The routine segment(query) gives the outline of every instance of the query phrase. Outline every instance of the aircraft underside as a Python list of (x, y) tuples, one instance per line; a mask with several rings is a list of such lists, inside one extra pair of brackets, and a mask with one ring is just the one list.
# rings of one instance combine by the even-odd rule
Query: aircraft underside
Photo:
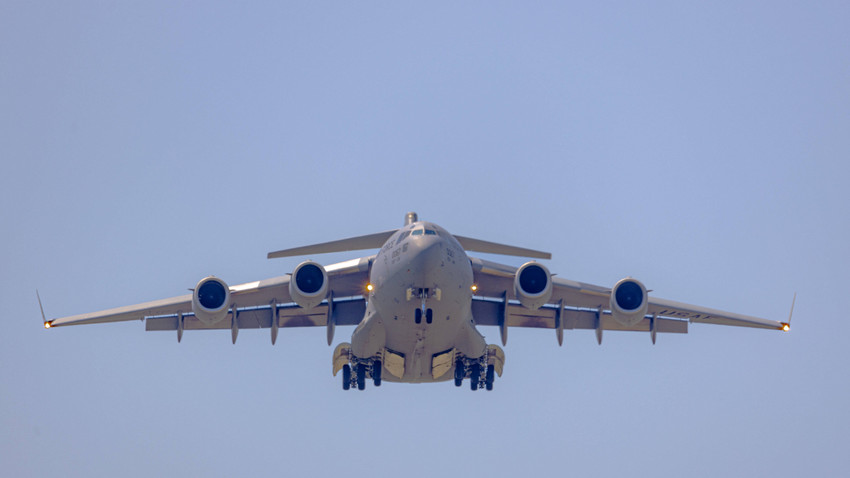
[[(501, 375), (504, 363), (504, 353), (498, 346), (486, 344), (484, 338), (475, 327), (467, 300), (450, 300), (452, 294), (434, 293), (434, 289), (415, 287), (411, 293), (405, 292), (402, 301), (397, 296), (380, 307), (380, 300), (388, 298), (376, 294), (367, 307), (365, 316), (352, 335), (351, 343), (340, 344), (333, 353), (334, 375), (342, 371), (343, 389), (356, 388), (363, 390), (369, 378), (378, 387), (382, 382), (427, 383), (454, 380), (459, 387), (468, 378), (472, 389), (485, 388), (492, 391), (495, 375)], [(431, 284), (448, 284), (449, 280)]]
[(348, 390), (354, 388), (364, 391), (367, 381), (371, 380), (375, 386), (380, 386), (383, 381), (410, 383), (429, 383), (453, 380), (456, 386), (461, 387), (468, 378), (471, 390), (485, 389), (492, 391), (495, 377), (502, 374), (505, 356), (501, 348), (496, 345), (487, 345), (486, 352), (479, 357), (468, 357), (453, 348), (440, 353), (417, 356), (415, 352), (412, 356), (387, 348), (382, 349), (380, 353), (372, 357), (362, 358), (355, 356), (351, 351), (351, 343), (340, 343), (334, 351), (333, 360), (335, 376), (341, 371), (343, 389)]

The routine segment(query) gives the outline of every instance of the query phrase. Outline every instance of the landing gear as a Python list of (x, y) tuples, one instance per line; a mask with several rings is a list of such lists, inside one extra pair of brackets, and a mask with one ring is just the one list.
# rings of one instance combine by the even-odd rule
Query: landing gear
[(501, 376), (504, 364), (504, 353), (497, 345), (488, 345), (486, 353), (478, 358), (469, 358), (457, 352), (455, 360), (454, 382), (456, 386), (460, 387), (465, 378), (469, 378), (470, 382), (470, 389), (474, 391), (480, 388), (484, 388), (489, 391), (493, 390), (495, 378), (497, 374)]
[(462, 382), (466, 375), (466, 372), (464, 362), (462, 359), (458, 358), (456, 361), (455, 366), (454, 382), (456, 387), (462, 386)]
[(344, 390), (349, 390), (351, 385), (351, 369), (350, 365), (346, 364), (342, 368), (342, 385)]
[(356, 381), (358, 390), (365, 390), (366, 368), (366, 364), (362, 362), (359, 362), (356, 367), (357, 372), (356, 377)]
[(480, 363), (477, 361), (470, 366), (470, 387), (472, 391), (477, 391), (479, 386), (480, 380), (480, 376), (481, 368)]
[(495, 377), (495, 370), (494, 365), (491, 364), (487, 365), (485, 379), (485, 384), (486, 390), (491, 391), (493, 390), (493, 386)]
[(371, 374), (373, 381), (375, 387), (381, 386), (382, 363), (380, 360), (374, 360), (371, 367)]
[(342, 385), (344, 390), (349, 390), (353, 388), (360, 390), (365, 390), (367, 380), (371, 378), (372, 381), (375, 386), (380, 386), (382, 382), (382, 377), (383, 363), (380, 357), (375, 357), (363, 359), (355, 356), (351, 354), (347, 344), (340, 344), (337, 349), (334, 355), (334, 375), (340, 371), (342, 372)]

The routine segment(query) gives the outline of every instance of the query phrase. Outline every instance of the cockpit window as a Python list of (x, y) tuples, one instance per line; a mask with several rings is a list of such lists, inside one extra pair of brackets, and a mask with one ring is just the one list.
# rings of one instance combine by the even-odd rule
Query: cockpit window
[(425, 232), (426, 235), (436, 235), (436, 231), (431, 229), (426, 229)]
[(423, 229), (417, 229), (412, 232), (412, 235), (416, 236), (424, 234), (423, 233)]
[(399, 244), (411, 234), (411, 231), (407, 230), (409, 231), (405, 231), (400, 234), (396, 244), (397, 245)]

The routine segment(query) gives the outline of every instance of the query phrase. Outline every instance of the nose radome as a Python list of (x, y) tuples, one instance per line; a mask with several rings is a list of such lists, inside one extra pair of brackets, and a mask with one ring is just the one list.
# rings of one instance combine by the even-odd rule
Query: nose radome
[(415, 257), (414, 261), (417, 268), (424, 272), (429, 269), (439, 265), (441, 260), (442, 247), (441, 240), (438, 236), (423, 236), (416, 239), (413, 243), (415, 253)]
[(432, 260), (439, 260), (439, 255), (442, 249), (440, 239), (435, 237), (426, 237), (422, 239), (424, 243), (421, 252), (427, 259)]

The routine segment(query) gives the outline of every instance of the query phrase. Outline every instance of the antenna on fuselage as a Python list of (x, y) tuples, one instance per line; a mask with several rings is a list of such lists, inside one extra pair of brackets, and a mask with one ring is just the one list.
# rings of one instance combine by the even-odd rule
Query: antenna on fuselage
[(405, 224), (403, 225), (407, 226), (413, 224), (413, 223), (418, 222), (418, 214), (414, 212), (408, 212), (405, 217)]

